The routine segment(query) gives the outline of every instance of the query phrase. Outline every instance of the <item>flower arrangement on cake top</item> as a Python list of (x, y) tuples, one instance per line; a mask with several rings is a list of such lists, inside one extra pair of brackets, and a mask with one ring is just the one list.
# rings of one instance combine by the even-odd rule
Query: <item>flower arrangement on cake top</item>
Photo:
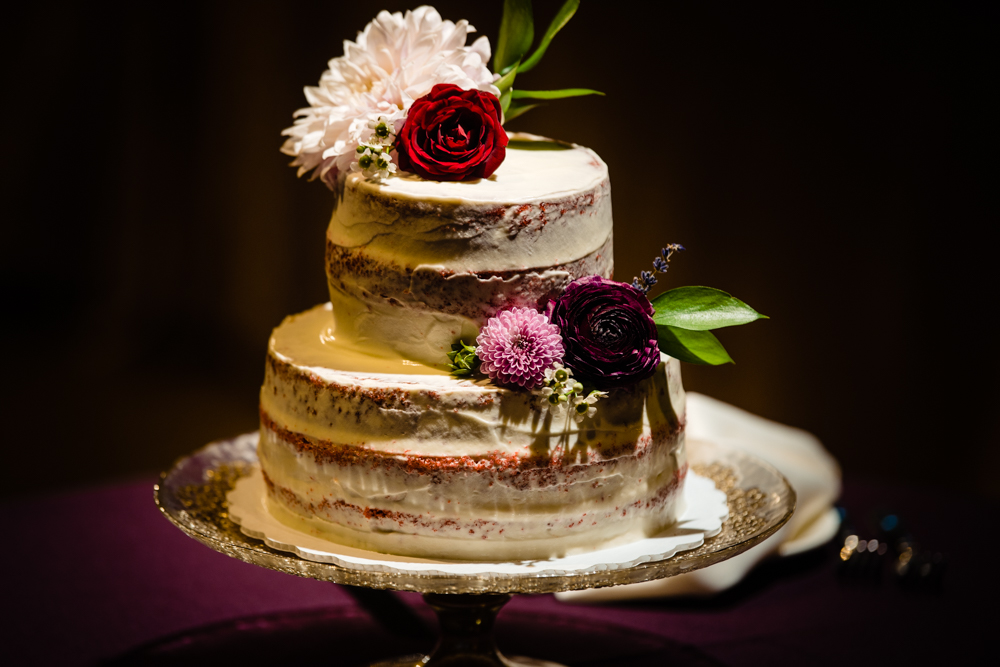
[[(496, 53), (491, 54), (490, 41), (483, 35), (467, 46), (466, 39), (475, 29), (462, 19), (456, 23), (443, 19), (433, 7), (423, 6), (405, 13), (383, 11), (361, 31), (355, 41), (344, 41), (344, 55), (330, 60), (317, 85), (304, 88), (309, 106), (296, 111), (294, 125), (283, 132), (287, 138), (280, 150), (293, 158), (299, 177), (310, 172), (333, 189), (340, 177), (357, 170), (373, 181), (388, 178), (399, 171), (412, 173), (426, 179), (451, 181), (489, 178), (504, 159), (508, 136), (501, 125), (538, 105), (531, 100), (548, 100), (604, 93), (582, 88), (546, 91), (514, 90), (515, 76), (536, 67), (556, 34), (576, 12), (580, 0), (566, 0), (532, 53), (527, 55), (535, 36), (530, 0), (505, 0)], [(493, 54), (493, 70), (487, 66)]]

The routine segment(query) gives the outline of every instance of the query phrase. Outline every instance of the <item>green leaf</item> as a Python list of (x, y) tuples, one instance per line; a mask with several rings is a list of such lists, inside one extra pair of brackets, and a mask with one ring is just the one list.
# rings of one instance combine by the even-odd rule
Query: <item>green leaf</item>
[(479, 365), (479, 361), (476, 355), (476, 348), (460, 340), (452, 345), (452, 350), (446, 354), (451, 361), (448, 365), (451, 376), (464, 377), (469, 376), (475, 372)]
[(553, 19), (543, 36), (537, 48), (524, 64), (521, 69), (523, 71), (528, 71), (538, 64), (548, 47), (552, 39), (568, 22), (576, 12), (580, 4), (580, 0), (567, 0), (562, 6)]
[(760, 319), (769, 319), (764, 315), (760, 314), (740, 300), (723, 291), (708, 287), (692, 286), (668, 290), (651, 301), (655, 311), (653, 318), (657, 325), (666, 325), (694, 331), (703, 331), (730, 326), (741, 325)]
[(494, 59), (494, 65), (493, 70), (503, 75), (507, 73), (509, 67), (521, 59), (530, 47), (534, 37), (532, 11), (530, 0), (504, 0), (504, 7)]
[[(515, 104), (509, 104), (509, 109), (505, 113), (504, 119), (505, 123), (540, 105), (541, 104)], [(511, 147), (509, 143), (507, 147)], [(516, 148), (517, 146), (512, 147)]]
[(512, 96), (512, 90), (508, 89), (508, 90), (501, 93), (500, 99), (501, 109), (504, 116), (504, 121), (509, 120), (507, 116), (507, 111), (511, 104)]
[(502, 94), (511, 89), (512, 85), (519, 70), (520, 60), (517, 60), (502, 77), (495, 82), (495, 84)]
[[(508, 141), (507, 149), (512, 150), (549, 151), (554, 151), (573, 150), (572, 145), (556, 141), (546, 140), (537, 140), (515, 139), (513, 138)], [(525, 111), (539, 105), (532, 104), (530, 105), (525, 105)], [(518, 104), (514, 104), (513, 107), (518, 107)]]
[(685, 362), (709, 365), (719, 365), (734, 362), (717, 338), (711, 333), (707, 331), (694, 331), (672, 326), (657, 324), (658, 342), (661, 352)]
[(513, 91), (513, 99), (541, 99), (548, 100), (591, 95), (597, 95), (604, 96), (604, 93), (596, 90), (580, 88), (570, 88), (566, 89), (540, 91), (520, 90)]

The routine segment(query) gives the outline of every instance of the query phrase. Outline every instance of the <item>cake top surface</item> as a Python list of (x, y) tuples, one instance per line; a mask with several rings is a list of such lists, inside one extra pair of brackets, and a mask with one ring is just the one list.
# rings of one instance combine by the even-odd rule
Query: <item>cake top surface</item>
[(402, 376), (420, 376), (421, 383), (444, 386), (469, 385), (473, 383), (456, 380), (446, 371), (395, 355), (388, 348), (384, 356), (359, 349), (337, 338), (331, 305), (326, 303), (299, 314), (290, 316), (273, 332), (270, 343), (271, 352), (280, 358), (314, 370), (319, 376), (338, 376), (365, 377), (375, 380), (397, 380)]
[(378, 182), (366, 179), (362, 172), (353, 172), (347, 178), (347, 187), (363, 188), (385, 195), (422, 201), (509, 204), (561, 198), (592, 189), (608, 178), (607, 166), (596, 153), (588, 148), (525, 133), (512, 133), (506, 151), (506, 157), (491, 177), (466, 181), (437, 181), (424, 179), (412, 174), (403, 174)]

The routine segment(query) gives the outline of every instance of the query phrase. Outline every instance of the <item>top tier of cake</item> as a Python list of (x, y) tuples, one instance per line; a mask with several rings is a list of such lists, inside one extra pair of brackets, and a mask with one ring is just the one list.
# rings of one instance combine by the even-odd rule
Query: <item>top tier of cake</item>
[(338, 340), (376, 354), (397, 355), (429, 365), (446, 364), (446, 353), (458, 338), (472, 342), (487, 319), (501, 310), (522, 305), (540, 310), (575, 278), (595, 274), (610, 278), (613, 270), (611, 197), (607, 166), (592, 150), (528, 135), (513, 134), (504, 161), (491, 178), (470, 182), (435, 182), (409, 176), (393, 177), (379, 184), (365, 180), (359, 172), (348, 175), (327, 232), (326, 267)]

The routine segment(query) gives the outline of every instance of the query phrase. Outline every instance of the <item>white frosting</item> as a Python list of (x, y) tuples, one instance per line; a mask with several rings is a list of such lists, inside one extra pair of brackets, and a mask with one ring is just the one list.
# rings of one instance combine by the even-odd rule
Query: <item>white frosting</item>
[(502, 204), (520, 204), (556, 199), (592, 189), (607, 179), (607, 167), (598, 155), (590, 149), (525, 133), (512, 133), (505, 159), (490, 178), (465, 182), (447, 182), (431, 181), (407, 174), (388, 179), (379, 184), (365, 182), (364, 186), (394, 196), (424, 202), (468, 202)]
[[(557, 505), (524, 503), (513, 509), (463, 507), (460, 503), (448, 503), (445, 494), (453, 493), (452, 485), (429, 485), (412, 493), (381, 497), (373, 493), (367, 498), (358, 498), (355, 507), (376, 508), (397, 512), (404, 504), (400, 500), (408, 499), (410, 505), (429, 502), (415, 514), (426, 520), (424, 525), (379, 520), (377, 528), (353, 510), (307, 514), (300, 504), (286, 502), (286, 492), (268, 493), (267, 510), (281, 522), (298, 530), (347, 546), (386, 553), (449, 560), (502, 561), (544, 560), (626, 544), (655, 535), (674, 523), (684, 510), (683, 483), (678, 484), (654, 507), (637, 508), (655, 493), (654, 483), (671, 484), (670, 474), (664, 479), (613, 490), (604, 488), (584, 499), (571, 503), (565, 501)], [(301, 503), (319, 505), (323, 496), (316, 482), (302, 482), (283, 476), (275, 484), (294, 493)], [(316, 471), (322, 479), (331, 479), (321, 467)], [(642, 474), (637, 466), (631, 466), (630, 473)], [(600, 491), (607, 492), (606, 501), (600, 500)], [(277, 444), (271, 451), (279, 451), (283, 445)], [(629, 508), (623, 516), (621, 507)]]
[(375, 354), (383, 350), (390, 350), (403, 357), (445, 368), (447, 363), (447, 353), (456, 340), (474, 341), (481, 327), (477, 321), (463, 316), (430, 311), (418, 311), (400, 308), (383, 300), (363, 300), (331, 289), (331, 304), (336, 310), (341, 325), (336, 332), (337, 337)]
[[(424, 180), (414, 176), (393, 177), (380, 183), (367, 181), (359, 171), (348, 175), (341, 200), (333, 214), (327, 236), (332, 243), (345, 247), (365, 246), (369, 256), (414, 267), (419, 266), (446, 268), (451, 271), (518, 270), (569, 263), (599, 249), (612, 232), (611, 205), (606, 164), (589, 148), (558, 143), (529, 135), (515, 135), (505, 159), (491, 178), (467, 182), (444, 182)], [(593, 193), (595, 201), (575, 201)], [(517, 146), (547, 148), (526, 150)], [(577, 203), (576, 209), (568, 207), (569, 202)]]
[(537, 409), (538, 399), (531, 394), (499, 388), (491, 383), (458, 379), (437, 368), (421, 365), (390, 352), (379, 358), (330, 336), (333, 316), (328, 303), (287, 319), (273, 332), (269, 345), (270, 359), (261, 393), (261, 409), (286, 429), (319, 440), (392, 452), (439, 456), (472, 456), (493, 453), (530, 453), (540, 447), (594, 448), (614, 449), (645, 436), (676, 430), (685, 412), (679, 362), (664, 355), (657, 374), (630, 387), (610, 391), (610, 396), (598, 402), (595, 417), (580, 424), (569, 418), (555, 419)]
[[(444, 363), (444, 354), (458, 337), (475, 336), (485, 319), (421, 299), (421, 281), (448, 280), (481, 273), (505, 272), (505, 277), (491, 275), (481, 280), (496, 282), (497, 295), (474, 295), (485, 304), (502, 305), (518, 287), (516, 280), (525, 285), (524, 303), (543, 296), (537, 278), (552, 282), (554, 273), (564, 273), (563, 286), (576, 277), (596, 273), (610, 275), (612, 226), (611, 201), (607, 167), (592, 150), (528, 135), (513, 135), (505, 160), (491, 178), (468, 182), (436, 182), (408, 176), (390, 178), (381, 183), (367, 182), (359, 172), (348, 175), (327, 232), (328, 247), (343, 253), (328, 258), (331, 300), (338, 315), (338, 335), (360, 344), (392, 347), (405, 356), (428, 363)], [(570, 275), (564, 267), (576, 263), (578, 275)], [(361, 269), (343, 263), (351, 261), (362, 262)], [(456, 286), (455, 301), (466, 298)], [(377, 288), (368, 283), (379, 280)]]

